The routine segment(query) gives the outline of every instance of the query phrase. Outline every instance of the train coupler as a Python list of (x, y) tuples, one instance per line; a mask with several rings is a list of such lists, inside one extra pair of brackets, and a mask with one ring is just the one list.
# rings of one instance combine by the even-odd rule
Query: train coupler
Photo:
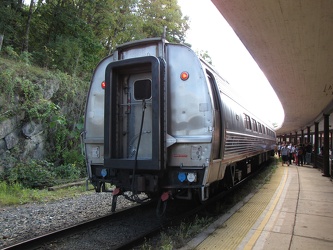
[(168, 191), (163, 193), (162, 194), (159, 200), (158, 201), (157, 207), (156, 210), (156, 215), (159, 217), (161, 217), (165, 215), (167, 205), (167, 201), (171, 198), (171, 193), (172, 192)]
[(161, 195), (160, 200), (163, 201), (163, 202), (168, 200), (171, 196), (171, 192), (167, 191), (168, 192), (165, 192)]
[(116, 196), (121, 194), (121, 192), (120, 188), (115, 188), (112, 193), (113, 196)]

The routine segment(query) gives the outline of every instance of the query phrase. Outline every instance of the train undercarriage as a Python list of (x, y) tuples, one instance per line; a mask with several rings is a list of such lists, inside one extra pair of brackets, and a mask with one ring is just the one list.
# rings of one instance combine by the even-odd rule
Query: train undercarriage
[[(158, 203), (156, 212), (158, 216), (162, 216), (166, 210), (168, 200), (172, 199), (185, 200), (196, 200), (202, 203), (219, 194), (232, 188), (258, 170), (262, 164), (268, 161), (272, 152), (266, 152), (259, 155), (254, 156), (228, 165), (225, 169), (224, 177), (220, 180), (213, 182), (208, 185), (195, 184), (185, 183), (171, 184), (162, 177), (167, 174), (142, 173), (138, 172), (134, 176), (132, 171), (128, 170), (112, 170), (117, 172), (114, 178), (107, 179), (100, 176), (93, 179), (92, 184), (94, 185), (96, 192), (113, 192), (111, 212), (116, 212), (117, 200), (120, 195), (133, 202), (140, 203), (156, 200)], [(111, 189), (106, 188), (107, 182), (113, 185)], [(100, 167), (99, 171), (102, 172), (104, 168)]]

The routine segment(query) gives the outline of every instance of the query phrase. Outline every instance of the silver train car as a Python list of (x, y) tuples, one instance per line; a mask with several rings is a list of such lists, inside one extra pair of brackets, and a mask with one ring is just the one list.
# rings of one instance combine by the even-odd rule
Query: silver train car
[(177, 199), (199, 199), (202, 203), (211, 197), (214, 193), (233, 186), (250, 174), (262, 163), (268, 160), (273, 151), (276, 142), (274, 129), (262, 120), (252, 114), (242, 105), (228, 83), (208, 64), (197, 56), (189, 47), (179, 44), (172, 44), (159, 37), (126, 43), (118, 47), (113, 54), (102, 60), (94, 71), (87, 99), (85, 115), (85, 128), (83, 138), (88, 175), (97, 192), (108, 191), (104, 184), (111, 183), (114, 187), (113, 191), (112, 212), (116, 207), (116, 200), (119, 195), (132, 194), (127, 196), (137, 200), (138, 194), (144, 193), (151, 198), (159, 199), (163, 202), (171, 197)]

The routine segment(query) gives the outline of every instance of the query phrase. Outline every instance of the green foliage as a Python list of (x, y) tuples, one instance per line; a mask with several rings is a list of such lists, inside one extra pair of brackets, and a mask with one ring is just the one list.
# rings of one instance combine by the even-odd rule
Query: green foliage
[(26, 162), (17, 162), (14, 167), (6, 168), (4, 172), (0, 176), (1, 180), (5, 180), (7, 184), (12, 185), (20, 185), (25, 188), (36, 188), (40, 189), (45, 187), (49, 187), (54, 185), (77, 180), (85, 176), (85, 172), (83, 166), (73, 163), (69, 163), (62, 165), (58, 166), (45, 160), (30, 160)]
[(70, 150), (63, 153), (64, 164), (69, 165), (83, 166), (85, 165), (84, 161), (84, 157), (83, 156), (79, 151), (75, 150)]
[(22, 0), (20, 5), (19, 2), (21, 1), (0, 1), (0, 31), (4, 36), (3, 47), (10, 46), (18, 52), (21, 48), (23, 35), (26, 21), (24, 17), (26, 11), (23, 9)]
[(25, 51), (21, 53), (19, 57), (21, 59), (19, 60), (23, 62), (27, 65), (30, 65), (31, 64), (32, 54), (26, 51)]
[[(84, 81), (61, 72), (52, 73), (44, 70), (21, 63), (0, 58), (0, 107), (1, 111), (0, 118), (2, 120), (10, 118), (18, 114), (25, 113), (25, 120), (28, 122), (34, 120), (47, 124), (45, 133), (48, 137), (45, 145), (48, 149), (49, 154), (46, 158), (46, 162), (52, 162), (52, 165), (47, 164), (37, 161), (30, 163), (28, 159), (26, 163), (18, 161), (1, 161), (8, 166), (11, 166), (2, 177), (10, 183), (20, 183), (24, 186), (35, 187), (40, 187), (52, 185), (60, 180), (68, 181), (86, 176), (84, 159), (81, 153), (80, 137), (83, 127), (83, 113), (88, 86), (88, 82)], [(52, 84), (59, 87), (51, 99), (44, 99), (45, 92)], [(15, 155), (14, 148), (10, 152), (11, 155)], [(19, 147), (16, 153), (20, 154)], [(56, 170), (58, 166), (60, 169)]]
[(184, 42), (187, 29), (189, 28), (188, 23), (188, 17), (183, 17), (180, 8), (177, 3), (177, 0), (138, 0), (139, 14), (142, 20), (142, 30), (145, 37), (160, 37), (163, 33), (164, 27), (167, 27), (166, 37), (168, 41), (173, 42)]
[(213, 65), (212, 60), (209, 54), (208, 55), (208, 51), (204, 51), (202, 50), (198, 52), (195, 53), (197, 54), (201, 57), (208, 63), (212, 65), (212, 63)]
[(15, 167), (7, 168), (3, 174), (3, 179), (7, 181), (7, 183), (12, 184), (16, 183), (20, 184), (24, 187), (35, 188), (42, 188), (46, 186), (51, 186), (55, 184), (55, 174), (52, 170), (54, 165), (45, 161), (36, 161), (32, 160), (27, 163), (18, 163)]
[(187, 222), (189, 223), (182, 222), (179, 228), (175, 232), (174, 238), (175, 236), (177, 239), (176, 243), (177, 242), (181, 241), (181, 245), (185, 243), (187, 239), (191, 238), (192, 237), (200, 232), (212, 222), (213, 219), (211, 218), (203, 217), (199, 217), (197, 214), (193, 221)]
[(2, 97), (0, 100), (1, 101), (7, 100), (4, 103), (0, 102), (0, 106), (1, 110), (5, 113), (7, 111), (11, 109), (10, 104), (15, 101), (14, 100), (14, 94), (15, 84), (13, 84), (14, 76), (14, 72), (12, 69), (2, 68), (0, 71), (0, 90)]
[[(46, 120), (54, 112), (55, 104), (50, 100), (43, 99), (43, 93), (44, 85), (47, 84), (47, 78), (50, 76), (44, 73), (43, 76), (33, 74), (35, 74), (33, 67), (28, 67), (26, 63), (22, 64), (18, 63), (8, 62), (4, 60), (0, 60), (0, 89), (2, 97), (1, 100), (5, 100), (5, 102), (0, 101), (0, 108), (4, 114), (10, 111), (12, 114), (17, 113), (25, 112), (27, 121), (35, 119), (40, 120)], [(39, 77), (46, 79), (42, 82)]]
[(12, 46), (6, 46), (3, 51), (4, 54), (9, 58), (15, 60), (19, 59), (19, 55), (18, 54), (14, 49)]
[[(0, 59), (0, 92), (1, 90), (0, 107), (1, 111), (0, 118), (4, 119), (24, 112), (26, 121), (36, 120), (42, 123), (48, 124), (46, 134), (49, 135), (48, 142), (50, 154), (47, 160), (60, 164), (68, 164), (85, 165), (81, 155), (80, 140), (80, 134), (83, 128), (83, 115), (87, 90), (88, 92), (88, 82), (61, 72), (52, 73), (33, 67), (18, 63), (15, 64), (11, 61)], [(45, 92), (52, 84), (59, 87), (50, 100), (44, 98)], [(71, 157), (69, 157), (69, 153), (65, 152), (70, 152)]]
[(38, 189), (31, 189), (23, 187), (21, 184), (17, 183), (9, 184), (3, 181), (0, 181), (0, 206), (16, 205), (23, 204), (31, 202), (44, 202), (56, 200), (68, 197), (73, 197), (87, 192), (85, 186), (78, 186), (60, 189), (55, 191), (51, 192), (45, 189), (40, 190)]
[(25, 197), (24, 187), (20, 184), (19, 183), (15, 183), (11, 185), (3, 181), (0, 181), (0, 205), (7, 205), (20, 204), (24, 203), (24, 198), (22, 197)]
[(55, 168), (54, 167), (54, 172), (56, 175), (57, 176), (67, 180), (78, 180), (81, 176), (82, 178), (82, 170), (79, 168), (74, 164), (69, 164), (65, 165), (61, 165)]
[(4, 36), (4, 44), (5, 50), (3, 54), (11, 58), (20, 59), (27, 64), (33, 62), (40, 66), (59, 70), (75, 76), (90, 77), (92, 70), (100, 59), (115, 49), (117, 45), (128, 41), (150, 37), (161, 37), (165, 27), (167, 27), (166, 38), (171, 42), (184, 42), (186, 32), (189, 27), (188, 22), (188, 17), (183, 17), (176, 0), (114, 0), (92, 1), (88, 0), (78, 1), (60, 1), (52, 0), (48, 1), (37, 1), (34, 5), (31, 13), (28, 6), (24, 5), (21, 1), (0, 1), (0, 31)]

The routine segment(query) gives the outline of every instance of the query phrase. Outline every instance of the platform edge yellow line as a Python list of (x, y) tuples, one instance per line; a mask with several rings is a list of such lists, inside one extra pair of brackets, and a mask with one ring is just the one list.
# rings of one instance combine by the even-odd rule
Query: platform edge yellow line
[(276, 196), (267, 213), (263, 220), (250, 239), (246, 245), (245, 244), (244, 250), (247, 250), (252, 249), (262, 232), (272, 215), (273, 212), (279, 200), (283, 190), (285, 186), (288, 175), (288, 168), (285, 168), (286, 171), (285, 172), (284, 177), (282, 181), (283, 184), (279, 187), (279, 190)]

